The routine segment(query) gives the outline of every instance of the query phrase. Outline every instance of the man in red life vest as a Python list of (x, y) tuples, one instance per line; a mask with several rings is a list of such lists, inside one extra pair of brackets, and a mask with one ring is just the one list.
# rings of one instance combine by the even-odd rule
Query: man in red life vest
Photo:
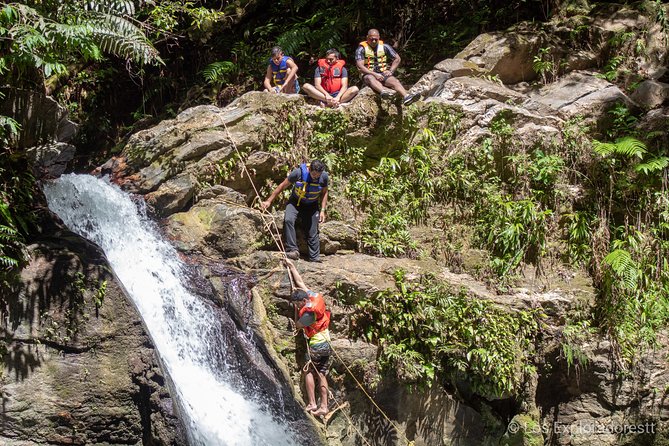
[(297, 74), (298, 68), (292, 58), (284, 55), (283, 50), (278, 46), (274, 46), (271, 51), (271, 56), (268, 62), (265, 78), (263, 83), (265, 92), (290, 94), (299, 92), (300, 87), (297, 78)]
[(358, 88), (354, 86), (348, 87), (348, 73), (345, 67), (345, 61), (341, 59), (339, 52), (335, 49), (328, 49), (324, 59), (319, 59), (318, 64), (314, 74), (314, 85), (308, 84), (303, 84), (303, 90), (312, 98), (320, 101), (322, 105), (330, 107), (338, 107), (340, 104), (348, 102), (355, 97), (358, 92)]
[[(294, 264), (290, 260), (284, 259), (295, 282), (295, 291), (291, 294), (291, 299), (297, 307), (299, 312), (299, 317), (295, 328), (304, 330), (304, 335), (308, 338), (307, 361), (312, 361), (304, 375), (308, 404), (305, 409), (315, 416), (322, 416), (328, 414), (328, 384), (327, 377), (331, 353), (329, 327), (330, 319), (330, 313), (326, 308), (325, 300), (321, 294), (309, 290)], [(320, 405), (316, 404), (315, 379), (318, 375), (319, 385)]]
[(394, 75), (395, 71), (399, 65), (401, 60), (399, 55), (392, 46), (385, 43), (380, 39), (379, 31), (375, 29), (369, 29), (366, 40), (360, 43), (355, 53), (356, 65), (362, 74), (364, 82), (384, 98), (389, 98), (394, 96), (396, 92), (403, 96), (403, 105), (409, 105), (421, 98), (419, 94), (409, 94)]

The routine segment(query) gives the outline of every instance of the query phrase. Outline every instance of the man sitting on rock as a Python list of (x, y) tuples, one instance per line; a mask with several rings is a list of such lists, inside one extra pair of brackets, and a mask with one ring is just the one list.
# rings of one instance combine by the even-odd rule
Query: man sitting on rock
[(399, 66), (401, 59), (397, 52), (389, 45), (380, 40), (380, 35), (378, 30), (374, 29), (370, 29), (367, 34), (367, 40), (360, 43), (355, 54), (356, 64), (362, 75), (365, 84), (369, 86), (383, 98), (390, 98), (394, 96), (396, 92), (403, 96), (403, 105), (410, 105), (421, 97), (419, 94), (408, 94), (400, 82), (394, 75), (396, 68)]
[(292, 191), (285, 211), (284, 222), (284, 233), (286, 253), (287, 257), (294, 260), (299, 259), (299, 252), (296, 239), (295, 224), (298, 216), (307, 235), (308, 253), (308, 261), (320, 262), (320, 250), (319, 223), (325, 222), (325, 210), (327, 205), (329, 177), (322, 162), (318, 160), (314, 160), (308, 165), (304, 163), (290, 173), (286, 179), (276, 187), (267, 200), (261, 203), (262, 210), (268, 209), (275, 198), (292, 184)]
[[(327, 309), (323, 296), (308, 289), (294, 264), (286, 258), (285, 262), (289, 269), (295, 283), (295, 289), (290, 298), (295, 304), (299, 312), (299, 317), (295, 328), (304, 330), (304, 334), (307, 339), (307, 359), (308, 366), (304, 374), (308, 403), (305, 409), (315, 416), (322, 416), (328, 414), (328, 384), (327, 377), (331, 353), (329, 327), (330, 319), (330, 313)], [(315, 378), (317, 374), (319, 382), (320, 405), (316, 405), (315, 384)]]
[(317, 67), (314, 74), (314, 86), (307, 83), (303, 85), (303, 90), (312, 98), (320, 101), (321, 106), (337, 107), (341, 104), (349, 101), (355, 97), (358, 92), (358, 87), (348, 87), (348, 73), (345, 67), (345, 61), (341, 59), (338, 51), (335, 48), (327, 50), (324, 59), (319, 59)]

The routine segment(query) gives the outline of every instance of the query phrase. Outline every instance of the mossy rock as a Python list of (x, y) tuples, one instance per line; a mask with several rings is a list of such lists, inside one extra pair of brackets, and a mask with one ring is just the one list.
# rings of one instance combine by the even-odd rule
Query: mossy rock
[(528, 414), (520, 414), (513, 417), (507, 428), (507, 430), (500, 442), (500, 446), (543, 446), (544, 440), (540, 423)]

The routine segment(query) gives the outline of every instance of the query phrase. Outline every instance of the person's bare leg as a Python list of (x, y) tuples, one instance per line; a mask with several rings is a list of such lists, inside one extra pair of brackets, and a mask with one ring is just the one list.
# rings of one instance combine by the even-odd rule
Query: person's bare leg
[(312, 413), (316, 416), (326, 415), (329, 411), (328, 406), (328, 382), (326, 376), (323, 374), (319, 373), (320, 404), (319, 409)]
[(398, 79), (393, 76), (391, 76), (385, 80), (384, 85), (387, 87), (392, 89), (396, 91), (403, 97), (407, 96), (407, 92), (402, 85)]
[(380, 92), (384, 90), (384, 85), (373, 76), (371, 75), (365, 75), (363, 79), (366, 85), (370, 86), (376, 93), (382, 93)]
[(344, 92), (344, 93), (340, 99), (340, 103), (344, 103), (348, 102), (354, 98), (357, 94), (359, 91), (358, 87), (354, 86), (349, 88)]
[(317, 406), (315, 398), (315, 383), (313, 373), (314, 372), (310, 371), (305, 373), (305, 384), (308, 400), (308, 404), (304, 410), (311, 411), (317, 410)]
[(308, 96), (316, 100), (323, 101), (327, 101), (328, 98), (325, 97), (323, 93), (319, 91), (312, 85), (308, 83), (304, 83), (306, 84), (302, 85), (302, 90), (306, 92)]

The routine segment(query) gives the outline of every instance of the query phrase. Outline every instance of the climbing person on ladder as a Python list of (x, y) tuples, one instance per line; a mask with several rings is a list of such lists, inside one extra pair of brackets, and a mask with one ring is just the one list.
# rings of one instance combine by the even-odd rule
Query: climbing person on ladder
[[(315, 416), (324, 416), (329, 412), (328, 405), (328, 395), (329, 391), (327, 377), (331, 353), (329, 327), (330, 319), (330, 311), (328, 311), (322, 294), (313, 292), (307, 287), (293, 262), (288, 259), (284, 259), (295, 282), (295, 289), (290, 297), (298, 309), (299, 318), (296, 323), (296, 329), (302, 329), (307, 340), (307, 351), (306, 364), (303, 370), (308, 401), (308, 405), (304, 408)], [(319, 385), (320, 404), (317, 406), (315, 388), (316, 376), (318, 377)]]
[(296, 239), (295, 224), (298, 217), (307, 236), (308, 252), (308, 261), (315, 262), (320, 262), (320, 249), (319, 224), (325, 222), (325, 210), (327, 205), (329, 177), (324, 164), (318, 160), (314, 160), (308, 165), (304, 163), (290, 173), (275, 189), (267, 199), (260, 204), (263, 210), (268, 209), (273, 201), (280, 193), (291, 185), (293, 186), (290, 198), (285, 210), (284, 225), (284, 232), (286, 255), (289, 259), (299, 260), (299, 252)]

